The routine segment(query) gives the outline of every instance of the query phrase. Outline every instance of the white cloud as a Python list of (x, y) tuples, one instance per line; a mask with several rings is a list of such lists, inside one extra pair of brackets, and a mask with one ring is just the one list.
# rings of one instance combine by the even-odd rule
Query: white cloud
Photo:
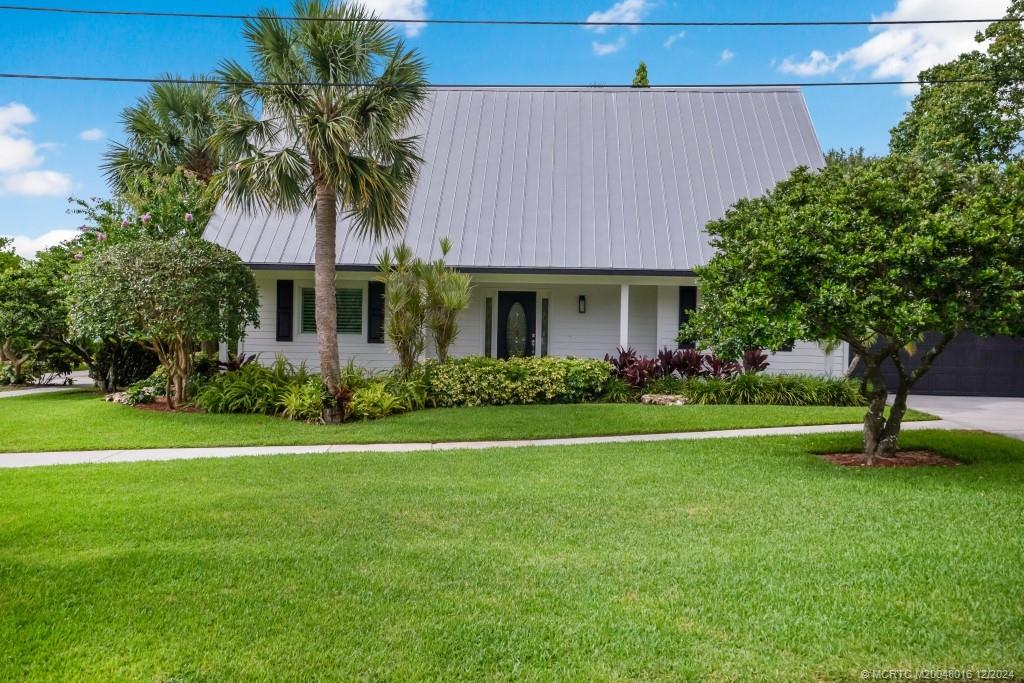
[[(856, 47), (830, 55), (820, 50), (814, 50), (803, 60), (785, 59), (778, 66), (782, 72), (803, 76), (813, 76), (836, 72), (841, 66), (854, 70), (870, 70), (871, 76), (878, 79), (915, 80), (920, 71), (977, 48), (973, 35), (983, 27), (978, 24), (920, 24), (916, 25), (895, 25), (874, 29), (875, 35)], [(974, 0), (969, 4), (959, 0), (896, 0), (896, 6), (892, 11), (874, 18), (900, 21), (928, 19), (977, 18), (992, 18), (1004, 15), (1008, 4), (1007, 0)], [(910, 85), (902, 89), (909, 95), (916, 91), (916, 86)]]
[[(374, 11), (380, 18), (407, 20), (421, 20), (427, 18), (427, 0), (361, 0), (361, 4), (369, 10)], [(426, 25), (414, 23), (402, 23), (407, 36), (413, 37), (422, 32)]]
[(26, 133), (23, 127), (35, 123), (36, 117), (28, 107), (20, 103), (14, 102), (0, 106), (0, 193), (36, 196), (48, 196), (65, 194), (71, 187), (71, 180), (68, 175), (50, 170), (29, 171), (25, 169), (40, 166), (44, 162), (39, 150), (53, 150), (57, 146), (50, 143), (36, 144)]
[(664, 41), (663, 46), (666, 48), (670, 48), (677, 42), (685, 37), (687, 31), (680, 31), (671, 35)]
[(783, 59), (778, 69), (782, 72), (801, 76), (816, 76), (832, 72), (842, 63), (843, 59), (841, 55), (834, 58), (819, 50), (812, 50), (807, 59), (797, 62), (789, 58)]
[(622, 36), (614, 42), (605, 43), (596, 41), (592, 42), (592, 48), (595, 54), (599, 56), (606, 56), (617, 52), (623, 49), (626, 44), (625, 36)]
[(735, 53), (730, 49), (726, 48), (722, 52), (720, 56), (721, 63), (728, 63), (732, 61), (735, 57)]
[(82, 131), (79, 135), (79, 139), (86, 141), (96, 141), (104, 139), (105, 134), (103, 130), (99, 128), (91, 128)]
[[(651, 8), (652, 4), (649, 0), (622, 0), (608, 9), (591, 13), (587, 18), (586, 22), (633, 22), (642, 21)], [(588, 28), (602, 34), (610, 27), (606, 26), (593, 26)]]
[(74, 230), (52, 230), (37, 237), (30, 237), (22, 235), (6, 236), (12, 238), (14, 251), (19, 255), (26, 258), (30, 258), (34, 257), (36, 253), (64, 241), (74, 238), (79, 233)]
[(37, 146), (25, 134), (23, 127), (35, 122), (36, 118), (29, 108), (20, 103), (13, 102), (0, 107), (0, 172), (11, 172), (38, 165), (43, 162), (37, 151)]
[[(585, 19), (588, 23), (613, 22), (633, 22), (642, 21), (658, 0), (621, 0), (607, 9), (593, 12)], [(625, 35), (620, 35), (619, 39), (609, 42), (592, 41), (592, 50), (596, 56), (605, 56), (620, 51), (626, 46), (627, 42)], [(605, 34), (612, 27), (599, 25), (583, 27), (600, 34)], [(636, 31), (635, 26), (632, 31)]]
[(7, 175), (0, 179), (0, 188), (4, 193), (31, 196), (59, 196), (67, 194), (71, 188), (71, 178), (66, 174), (48, 170), (29, 171)]

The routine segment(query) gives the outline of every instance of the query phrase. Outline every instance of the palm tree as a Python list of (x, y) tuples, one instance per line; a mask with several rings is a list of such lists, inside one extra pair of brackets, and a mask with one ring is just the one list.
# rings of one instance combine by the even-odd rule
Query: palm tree
[(112, 143), (105, 154), (102, 166), (109, 184), (115, 192), (122, 193), (138, 178), (171, 173), (180, 168), (190, 172), (204, 182), (209, 181), (223, 164), (223, 156), (213, 137), (224, 110), (218, 85), (214, 84), (180, 83), (160, 83), (152, 85), (148, 93), (122, 112), (121, 121), (127, 136), (127, 143)]
[(218, 135), (232, 160), (223, 173), (224, 196), (227, 202), (248, 211), (298, 211), (311, 206), (315, 222), (315, 314), (321, 373), (327, 387), (337, 395), (340, 369), (336, 327), (336, 231), (338, 210), (349, 217), (358, 236), (379, 239), (402, 229), (418, 163), (418, 138), (404, 135), (426, 98), (425, 66), (414, 50), (407, 50), (389, 27), (358, 5), (335, 4), (327, 0), (295, 1), (293, 13), (302, 20), (286, 22), (271, 11), (262, 10), (258, 19), (246, 21), (244, 32), (255, 64), (255, 76), (233, 60), (223, 63), (217, 74), (225, 84), (225, 98), (230, 113)]

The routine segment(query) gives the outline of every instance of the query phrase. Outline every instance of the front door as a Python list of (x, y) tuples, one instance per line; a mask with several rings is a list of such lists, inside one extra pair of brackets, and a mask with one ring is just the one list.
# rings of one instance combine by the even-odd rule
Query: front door
[(536, 325), (536, 292), (498, 292), (498, 308), (497, 353), (499, 358), (530, 356), (535, 355)]

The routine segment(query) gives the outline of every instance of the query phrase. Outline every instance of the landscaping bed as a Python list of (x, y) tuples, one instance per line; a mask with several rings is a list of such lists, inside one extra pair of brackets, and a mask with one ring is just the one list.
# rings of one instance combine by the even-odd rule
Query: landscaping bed
[(857, 434), (412, 454), (319, 455), (60, 467), (0, 472), (0, 680), (309, 680), (325, 675), (342, 680), (695, 680), (824, 681), (859, 680), (863, 670), (1024, 669), (1024, 521), (1024, 443), (976, 433), (914, 432), (903, 435), (906, 449), (931, 449), (970, 466), (874, 470), (836, 468), (813, 454), (854, 450)]

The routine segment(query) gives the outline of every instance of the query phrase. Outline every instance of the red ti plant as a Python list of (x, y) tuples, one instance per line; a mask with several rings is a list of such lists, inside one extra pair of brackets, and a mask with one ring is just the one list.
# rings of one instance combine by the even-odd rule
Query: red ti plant
[(742, 369), (744, 373), (757, 373), (766, 370), (768, 366), (768, 355), (762, 350), (758, 348), (750, 348), (745, 351), (742, 360)]
[(740, 373), (741, 367), (736, 361), (726, 360), (712, 354), (706, 357), (706, 362), (708, 369), (708, 375), (717, 379), (729, 379)]

